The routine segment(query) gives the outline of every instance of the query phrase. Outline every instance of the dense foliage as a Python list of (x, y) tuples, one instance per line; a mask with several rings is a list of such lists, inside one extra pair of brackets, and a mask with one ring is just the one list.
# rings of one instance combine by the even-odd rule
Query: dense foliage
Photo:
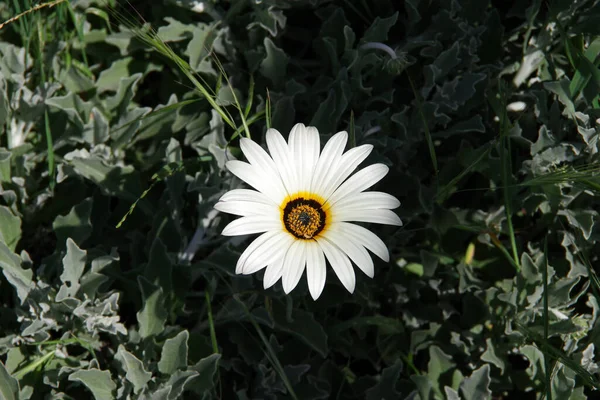
[[(103, 0), (57, 1), (40, 5), (29, 0), (0, 1), (0, 22), (26, 12), (0, 28), (0, 399), (198, 399), (490, 399), (586, 399), (600, 384), (596, 362), (600, 287), (594, 268), (600, 261), (598, 137), (600, 121), (600, 3), (596, 0), (509, 1), (499, 0), (286, 0), (159, 0), (112, 6)], [(400, 198), (403, 227), (370, 226), (389, 246), (392, 262), (377, 261), (374, 280), (358, 273), (355, 293), (348, 294), (331, 271), (323, 294), (316, 302), (310, 298), (305, 280), (288, 296), (278, 284), (265, 292), (259, 275), (235, 276), (235, 262), (251, 238), (226, 238), (219, 233), (232, 218), (211, 208), (224, 192), (241, 184), (224, 169), (225, 160), (240, 157), (239, 134), (263, 144), (268, 124), (286, 135), (296, 122), (317, 126), (324, 140), (341, 129), (350, 131), (350, 146), (366, 143), (376, 146), (368, 161), (388, 164), (391, 173), (376, 188)]]

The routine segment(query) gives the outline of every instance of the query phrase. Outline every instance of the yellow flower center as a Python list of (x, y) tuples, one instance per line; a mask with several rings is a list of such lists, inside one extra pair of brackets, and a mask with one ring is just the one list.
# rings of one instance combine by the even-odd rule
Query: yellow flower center
[(282, 205), (282, 221), (287, 231), (299, 239), (310, 239), (318, 235), (324, 229), (326, 221), (326, 214), (322, 207), (322, 203), (317, 200), (308, 197), (297, 197), (295, 195), (293, 199), (286, 199)]

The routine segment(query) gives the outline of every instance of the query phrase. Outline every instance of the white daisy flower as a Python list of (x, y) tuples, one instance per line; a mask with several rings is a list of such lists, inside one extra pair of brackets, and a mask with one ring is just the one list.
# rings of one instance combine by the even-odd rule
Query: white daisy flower
[(315, 300), (321, 295), (326, 280), (326, 259), (346, 289), (353, 293), (356, 280), (351, 261), (370, 278), (374, 276), (374, 265), (367, 249), (385, 261), (389, 261), (389, 253), (383, 241), (369, 230), (350, 221), (403, 225), (400, 219), (392, 210), (401, 204), (395, 197), (383, 192), (364, 192), (388, 173), (388, 167), (382, 164), (371, 165), (350, 176), (357, 167), (372, 151), (373, 145), (362, 145), (343, 152), (348, 138), (347, 131), (338, 132), (325, 145), (321, 153), (319, 133), (316, 128), (297, 123), (292, 129), (287, 143), (277, 130), (269, 129), (265, 136), (270, 155), (256, 143), (246, 137), (240, 140), (241, 149), (249, 162), (230, 161), (225, 164), (231, 172), (257, 190), (235, 189), (224, 194), (215, 206), (216, 210), (241, 216), (226, 226), (221, 234), (229, 236), (263, 233), (248, 246), (237, 262), (236, 274), (252, 274), (266, 267), (263, 283), (266, 290), (281, 278), (285, 294), (296, 287), (305, 269), (310, 293)]

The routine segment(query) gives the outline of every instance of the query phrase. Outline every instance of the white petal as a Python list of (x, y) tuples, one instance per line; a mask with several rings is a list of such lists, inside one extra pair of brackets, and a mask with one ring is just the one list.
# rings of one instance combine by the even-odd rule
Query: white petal
[(255, 250), (247, 259), (242, 269), (242, 274), (251, 274), (278, 260), (283, 258), (290, 247), (294, 240), (287, 232), (279, 232), (278, 234), (268, 239)]
[(329, 240), (350, 257), (350, 258), (367, 276), (372, 278), (374, 275), (374, 265), (370, 256), (363, 246), (355, 242), (354, 239), (340, 231), (332, 230), (327, 230), (324, 237)]
[(271, 184), (280, 192), (285, 194), (285, 189), (283, 185), (282, 180), (275, 162), (274, 161), (263, 148), (253, 141), (244, 137), (240, 139), (240, 147), (246, 157), (250, 163), (252, 165), (259, 170), (264, 179), (269, 179)]
[(402, 221), (395, 212), (385, 209), (345, 209), (339, 210), (335, 207), (329, 210), (329, 214), (331, 217), (332, 222), (354, 221), (357, 222), (367, 222), (391, 225), (402, 226)]
[(232, 201), (222, 202), (222, 201), (215, 204), (214, 208), (219, 211), (231, 214), (243, 216), (260, 215), (270, 216), (271, 215), (277, 215), (280, 213), (279, 208), (272, 203), (268, 204), (244, 201)]
[(266, 195), (274, 203), (279, 206), (285, 197), (286, 194), (282, 186), (278, 185), (276, 181), (267, 176), (259, 169), (250, 164), (237, 160), (227, 161), (226, 166), (229, 171), (248, 184)]
[(327, 141), (316, 165), (311, 182), (311, 191), (315, 193), (319, 193), (323, 192), (323, 189), (328, 186), (329, 182), (335, 178), (334, 173), (337, 169), (342, 156), (342, 153), (346, 145), (348, 136), (345, 130), (337, 133)]
[(241, 274), (246, 261), (251, 254), (258, 248), (268, 240), (278, 234), (280, 232), (274, 231), (270, 231), (265, 233), (264, 233), (258, 237), (247, 247), (238, 260), (236, 266), (236, 274)]
[(354, 239), (358, 243), (360, 243), (384, 261), (389, 263), (389, 252), (386, 245), (379, 237), (369, 230), (361, 226), (344, 222), (340, 222), (332, 225), (329, 229), (333, 229), (342, 231), (346, 234)]
[(324, 253), (316, 241), (307, 241), (307, 260), (306, 264), (307, 274), (307, 281), (310, 293), (313, 299), (316, 300), (321, 294), (324, 288), (326, 280), (326, 266)]
[(346, 289), (352, 294), (354, 290), (356, 281), (354, 272), (348, 256), (336, 246), (323, 237), (319, 237), (317, 241), (324, 253), (332, 268)]
[(272, 204), (272, 201), (264, 194), (260, 192), (254, 190), (246, 189), (234, 189), (225, 193), (225, 194), (218, 200), (222, 202), (229, 201), (246, 201), (267, 204)]
[(282, 178), (283, 183), (287, 190), (288, 194), (293, 194), (299, 191), (299, 187), (297, 178), (297, 174), (292, 154), (286, 142), (280, 133), (274, 129), (268, 129), (266, 133), (266, 140), (269, 151), (273, 159)]
[(267, 217), (262, 215), (260, 216), (245, 216), (235, 220), (228, 224), (223, 230), (222, 235), (227, 236), (234, 236), (260, 233), (272, 230), (281, 230), (282, 222), (275, 217)]
[(344, 154), (342, 156), (339, 163), (338, 168), (333, 168), (329, 171), (330, 179), (327, 179), (327, 186), (321, 188), (319, 194), (326, 199), (330, 197), (333, 192), (338, 188), (340, 184), (346, 180), (350, 175), (357, 168), (360, 163), (366, 159), (373, 149), (373, 145), (363, 145), (349, 150)]
[(305, 191), (310, 190), (310, 185), (314, 169), (319, 156), (320, 146), (319, 135), (318, 130), (314, 127), (306, 127), (302, 124), (296, 124), (291, 130), (288, 141), (290, 150), (293, 155), (299, 184), (299, 189)]
[(341, 212), (341, 210), (352, 209), (394, 209), (400, 206), (400, 202), (393, 196), (383, 192), (371, 191), (363, 192), (351, 195), (344, 198), (335, 203), (335, 208), (336, 212)]
[(282, 279), (283, 289), (286, 294), (290, 293), (297, 285), (302, 275), (306, 262), (306, 242), (303, 240), (295, 240), (289, 249), (285, 256), (283, 268), (283, 275)]
[(283, 267), (284, 257), (283, 257), (275, 262), (268, 265), (266, 269), (265, 274), (263, 278), (263, 285), (265, 289), (267, 289), (272, 286), (281, 278), (283, 271)]
[(346, 197), (360, 192), (372, 186), (383, 178), (388, 173), (389, 168), (383, 164), (374, 164), (364, 168), (352, 176), (340, 186), (335, 191), (327, 201), (329, 205), (335, 204), (338, 201)]

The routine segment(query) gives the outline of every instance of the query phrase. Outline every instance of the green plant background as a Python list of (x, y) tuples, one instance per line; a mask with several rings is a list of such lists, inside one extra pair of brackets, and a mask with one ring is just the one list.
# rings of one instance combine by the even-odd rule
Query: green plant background
[[(600, 384), (596, 359), (600, 287), (595, 269), (599, 264), (598, 175), (600, 11), (599, 1), (409, 0), (262, 0), (165, 0), (119, 4), (96, 0), (75, 0), (43, 5), (0, 28), (0, 399), (422, 399), (593, 399)], [(368, 226), (389, 245), (392, 262), (377, 261), (374, 280), (358, 273), (355, 294), (347, 293), (330, 269), (323, 296), (313, 302), (304, 281), (288, 296), (279, 285), (263, 291), (262, 274), (235, 276), (234, 264), (250, 239), (219, 236), (231, 216), (216, 213), (211, 207), (223, 193), (239, 184), (224, 168), (225, 160), (240, 156), (238, 135), (248, 135), (261, 144), (268, 124), (286, 134), (297, 121), (319, 128), (323, 141), (339, 130), (350, 131), (350, 147), (368, 142), (376, 147), (368, 161), (388, 164), (391, 173), (375, 187), (400, 198), (403, 227)], [(0, 22), (40, 5), (29, 0), (0, 1)]]

